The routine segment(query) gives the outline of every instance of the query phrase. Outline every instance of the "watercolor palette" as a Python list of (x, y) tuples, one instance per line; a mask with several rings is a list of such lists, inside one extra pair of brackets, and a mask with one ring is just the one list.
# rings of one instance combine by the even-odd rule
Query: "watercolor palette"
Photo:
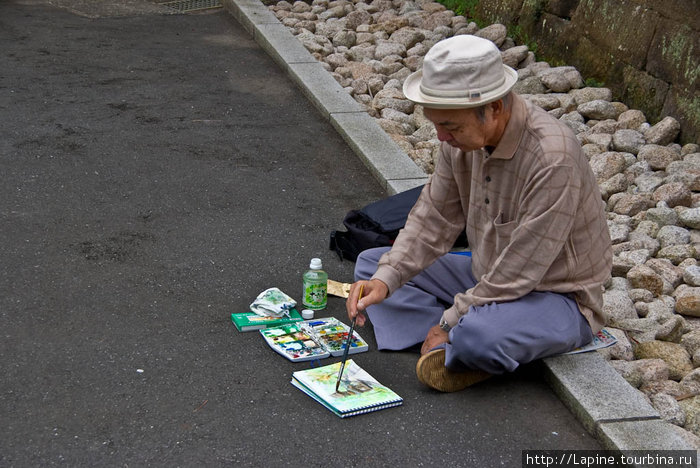
[[(342, 356), (345, 346), (350, 328), (338, 319), (331, 317), (305, 321), (301, 323), (301, 327), (304, 329), (329, 351), (331, 356)], [(368, 350), (368, 345), (360, 336), (356, 331), (354, 331), (348, 354), (354, 354), (366, 351)]]
[(325, 358), (330, 356), (330, 352), (312, 337), (307, 331), (303, 329), (299, 323), (291, 324), (259, 330), (261, 334), (267, 343), (272, 349), (288, 359), (295, 362), (306, 361)]
[[(288, 359), (295, 362), (307, 361), (326, 358), (330, 356), (342, 356), (350, 328), (339, 320), (331, 317), (304, 321), (260, 330), (261, 335), (272, 349)], [(367, 351), (368, 345), (355, 330), (348, 354), (354, 354)]]

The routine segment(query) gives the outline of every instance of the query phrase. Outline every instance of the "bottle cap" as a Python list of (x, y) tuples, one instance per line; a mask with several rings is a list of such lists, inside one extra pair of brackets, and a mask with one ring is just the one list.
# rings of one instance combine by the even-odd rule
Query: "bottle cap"
[(308, 320), (308, 319), (312, 319), (314, 316), (314, 311), (309, 309), (303, 309), (301, 313), (303, 319)]
[(322, 268), (322, 262), (320, 258), (312, 258), (310, 264), (310, 268), (313, 269), (317, 269), (317, 270)]

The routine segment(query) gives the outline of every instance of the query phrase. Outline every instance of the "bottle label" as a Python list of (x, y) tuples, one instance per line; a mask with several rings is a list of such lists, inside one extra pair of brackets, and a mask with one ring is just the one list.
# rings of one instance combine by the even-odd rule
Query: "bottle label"
[(304, 291), (303, 304), (309, 308), (316, 309), (321, 309), (326, 307), (327, 301), (327, 285), (320, 283), (304, 283)]

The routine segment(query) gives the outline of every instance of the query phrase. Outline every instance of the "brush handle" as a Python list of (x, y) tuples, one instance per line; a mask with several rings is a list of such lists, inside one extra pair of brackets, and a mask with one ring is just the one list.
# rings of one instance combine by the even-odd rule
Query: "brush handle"
[(336, 384), (336, 392), (337, 392), (340, 384), (346, 362), (350, 347), (353, 338), (354, 332), (354, 327), (356, 322), (356, 318), (353, 318), (343, 354), (338, 376)]
[[(336, 393), (338, 391), (344, 369), (349, 351), (350, 346), (352, 342), (356, 320), (357, 315), (351, 320), (351, 326), (346, 343), (338, 376), (335, 389)], [(358, 296), (358, 304), (363, 295), (364, 283), (360, 285), (360, 290)]]

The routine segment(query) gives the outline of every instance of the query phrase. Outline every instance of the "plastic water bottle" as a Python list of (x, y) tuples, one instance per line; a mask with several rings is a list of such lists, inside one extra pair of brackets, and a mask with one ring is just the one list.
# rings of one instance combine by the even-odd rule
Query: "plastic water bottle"
[(320, 258), (313, 258), (310, 263), (309, 270), (303, 274), (303, 303), (304, 307), (314, 310), (324, 309), (327, 304), (327, 286), (328, 276), (326, 272), (322, 270), (322, 263)]

